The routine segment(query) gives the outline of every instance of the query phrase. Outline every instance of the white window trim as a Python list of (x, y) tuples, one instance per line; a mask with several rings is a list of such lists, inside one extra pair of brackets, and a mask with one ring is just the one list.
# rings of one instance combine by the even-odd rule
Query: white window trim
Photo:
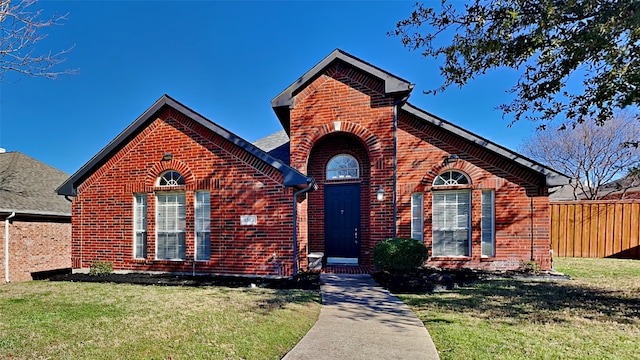
[[(360, 164), (356, 158), (352, 155), (343, 153), (332, 157), (328, 162), (325, 168), (325, 176), (326, 180), (351, 180), (360, 178)], [(349, 175), (341, 177), (340, 176), (334, 177), (329, 177), (329, 171), (338, 171), (340, 168), (336, 168), (330, 169), (329, 167), (333, 161), (340, 157), (344, 157), (349, 158), (355, 162), (356, 166), (355, 168), (349, 168), (345, 168), (345, 170), (350, 170), (355, 169), (356, 171), (355, 176), (349, 176)]]
[[(201, 261), (203, 262), (210, 261), (211, 253), (207, 254), (207, 259), (199, 259), (198, 246), (198, 233), (209, 233), (209, 247), (210, 249), (211, 233), (210, 228), (211, 216), (211, 212), (210, 191), (196, 191), (194, 195), (194, 253), (194, 257), (195, 261)], [(198, 198), (199, 194), (208, 194), (208, 203), (209, 211), (205, 214), (209, 223), (209, 231), (201, 231), (198, 228), (198, 205), (200, 205)]]
[[(186, 209), (186, 192), (157, 192), (155, 198), (156, 203), (155, 210), (155, 220), (156, 224), (155, 229), (155, 259), (159, 261), (186, 261), (186, 248), (185, 251), (185, 258), (158, 258), (159, 230), (158, 222), (159, 200), (159, 195), (176, 194), (181, 194), (185, 195), (185, 203), (184, 205)], [(181, 231), (165, 231), (162, 233), (171, 233), (178, 234), (182, 233), (186, 235), (186, 216), (185, 218), (185, 229)]]
[[(496, 210), (495, 201), (495, 190), (482, 190), (482, 200), (484, 200), (484, 196), (485, 192), (490, 192), (491, 198), (491, 233), (492, 253), (493, 254), (489, 255), (484, 254), (482, 249), (484, 244), (484, 240), (483, 236), (484, 234), (484, 218), (482, 215), (482, 208), (481, 210), (481, 257), (488, 258), (495, 257), (496, 249), (495, 219), (496, 215), (495, 208)], [(482, 207), (485, 205), (482, 201)]]
[[(457, 258), (466, 259), (472, 257), (472, 240), (471, 238), (472, 234), (471, 221), (473, 208), (472, 207), (472, 191), (469, 189), (462, 189), (458, 190), (438, 190), (437, 193), (460, 193), (464, 192), (468, 193), (469, 199), (469, 206), (467, 218), (467, 239), (468, 255), (455, 255), (437, 254), (432, 243), (432, 257), (451, 258)], [(436, 231), (432, 221), (432, 240), (433, 238), (433, 233)], [(435, 205), (432, 198), (432, 212), (434, 211)]]
[[(146, 193), (134, 193), (133, 230), (133, 259), (146, 259), (146, 251), (148, 235), (147, 227), (148, 215), (148, 206), (147, 197)], [(137, 254), (137, 239), (139, 233), (143, 233), (144, 239), (144, 245), (143, 254)], [(137, 226), (138, 220), (141, 215), (143, 215), (144, 221), (142, 222), (143, 228), (138, 230)], [(139, 205), (141, 205), (143, 210), (144, 214), (139, 214)], [(143, 202), (139, 202), (140, 199)]]
[[(424, 193), (412, 193), (411, 196), (411, 238), (417, 240), (424, 241)], [(418, 207), (420, 213), (417, 217), (419, 217), (420, 226), (419, 230), (414, 228), (414, 218), (416, 218), (414, 211), (416, 205), (420, 205)], [(421, 234), (419, 239), (414, 237), (414, 236), (417, 233)], [(414, 203), (419, 200), (419, 204)]]

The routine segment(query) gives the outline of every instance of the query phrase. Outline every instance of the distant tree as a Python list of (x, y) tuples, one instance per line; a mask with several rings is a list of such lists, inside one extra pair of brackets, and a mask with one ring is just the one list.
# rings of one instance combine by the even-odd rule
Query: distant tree
[(598, 126), (594, 121), (588, 121), (563, 130), (546, 129), (537, 131), (532, 138), (525, 142), (522, 148), (523, 153), (549, 166), (570, 176), (576, 180), (570, 184), (574, 190), (574, 194), (576, 198), (580, 195), (587, 199), (596, 199), (608, 195), (602, 191), (608, 192), (624, 190), (623, 187), (634, 186), (634, 182), (624, 182), (624, 186), (620, 185), (603, 187), (620, 177), (629, 174), (640, 162), (640, 148), (629, 144), (640, 138), (640, 123), (635, 116), (620, 114), (607, 121), (607, 126)]
[(56, 52), (46, 52), (42, 54), (36, 54), (35, 46), (48, 36), (43, 32), (48, 28), (61, 24), (66, 19), (66, 15), (56, 15), (42, 20), (42, 9), (32, 9), (37, 0), (20, 0), (16, 1), (6, 0), (0, 0), (0, 81), (4, 80), (5, 76), (8, 72), (14, 72), (29, 76), (44, 77), (54, 79), (63, 74), (71, 74), (76, 70), (57, 70), (56, 66), (62, 63), (70, 49), (63, 50)]
[[(520, 70), (520, 78), (510, 90), (515, 96), (512, 102), (499, 106), (505, 115), (511, 114), (516, 122), (523, 117), (530, 120), (549, 120), (562, 118), (570, 123), (579, 123), (589, 119), (601, 124), (612, 117), (616, 110), (640, 104), (640, 0), (474, 0), (461, 4), (452, 0), (441, 0), (440, 10), (418, 3), (410, 17), (397, 23), (395, 30), (389, 33), (401, 38), (405, 47), (421, 51), (425, 57), (444, 57), (444, 64), (440, 69), (444, 82), (439, 88), (426, 92), (435, 94), (452, 85), (463, 86), (476, 77), (494, 68), (504, 67)], [(578, 91), (569, 92), (567, 84), (577, 85)]]

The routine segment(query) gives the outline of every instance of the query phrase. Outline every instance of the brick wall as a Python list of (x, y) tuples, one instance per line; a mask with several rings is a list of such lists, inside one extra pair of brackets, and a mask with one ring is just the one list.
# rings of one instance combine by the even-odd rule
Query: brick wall
[[(393, 235), (394, 225), (398, 236), (410, 237), (411, 192), (424, 192), (425, 227), (424, 232), (426, 245), (431, 246), (431, 183), (436, 176), (449, 168), (463, 171), (471, 178), (472, 208), (472, 250), (469, 258), (435, 258), (429, 262), (435, 266), (505, 269), (516, 268), (533, 257), (544, 270), (550, 268), (548, 199), (543, 177), (511, 161), (488, 152), (483, 148), (406, 113), (400, 111), (397, 134), (397, 224), (393, 223), (394, 171), (394, 98), (384, 94), (382, 82), (342, 63), (335, 62), (305, 88), (295, 95), (294, 105), (290, 112), (291, 166), (317, 180), (320, 189), (310, 195), (308, 207), (309, 221), (309, 247), (311, 251), (322, 251), (324, 247), (324, 221), (323, 206), (326, 165), (330, 158), (343, 152), (357, 158), (361, 166), (362, 232), (361, 265), (371, 265), (371, 248), (378, 242)], [(496, 193), (496, 255), (490, 258), (481, 258), (481, 195), (483, 189), (494, 189)], [(457, 154), (462, 160), (447, 168), (442, 161), (450, 154)], [(380, 184), (386, 192), (386, 198), (382, 203), (375, 201), (375, 192)]]
[(393, 130), (393, 98), (384, 95), (382, 82), (371, 78), (355, 69), (347, 67), (340, 63), (335, 63), (308, 86), (295, 96), (295, 107), (291, 110), (290, 134), (291, 166), (312, 177), (319, 183), (319, 189), (309, 195), (309, 238), (311, 251), (324, 251), (324, 186), (327, 182), (325, 175), (326, 165), (333, 156), (344, 153), (354, 156), (360, 163), (361, 178), (357, 181), (361, 182), (361, 237), (360, 264), (371, 265), (371, 250), (374, 244), (393, 235), (393, 197), (388, 195), (383, 203), (375, 202), (375, 192), (381, 184), (387, 193), (392, 195), (393, 183), (393, 139), (390, 135)]
[[(486, 151), (482, 147), (465, 141), (436, 127), (402, 112), (398, 124), (398, 149), (403, 149), (398, 158), (398, 235), (402, 237), (410, 237), (411, 197), (412, 192), (424, 192), (425, 227), (424, 232), (426, 246), (431, 246), (432, 227), (431, 222), (432, 195), (434, 190), (431, 185), (437, 175), (449, 169), (458, 170), (468, 175), (472, 185), (467, 187), (471, 192), (471, 256), (463, 258), (432, 258), (429, 262), (432, 266), (445, 267), (467, 267), (493, 269), (512, 269), (533, 258), (542, 269), (550, 269), (550, 254), (548, 197), (540, 195), (545, 193), (543, 177), (535, 175), (526, 169)], [(481, 196), (483, 190), (495, 190), (495, 257), (481, 258)], [(461, 158), (457, 162), (445, 165), (444, 161), (451, 153)]]
[[(292, 274), (292, 243), (293, 225), (292, 221), (293, 191), (283, 187), (281, 173), (240, 148), (173, 110), (167, 110), (145, 128), (88, 178), (83, 182), (73, 203), (73, 268), (89, 268), (93, 260), (113, 261), (116, 270), (187, 272), (275, 276)], [(186, 261), (173, 261), (155, 260), (155, 194), (159, 191), (178, 191), (186, 193)], [(209, 190), (211, 195), (211, 261), (193, 261), (195, 240), (194, 227), (194, 193), (198, 190)], [(133, 259), (133, 206), (134, 193), (146, 194), (148, 203), (147, 240), (147, 258), (142, 260)], [(158, 175), (167, 170), (176, 170), (185, 177), (186, 186), (170, 187), (156, 187)], [(240, 226), (240, 215), (257, 215), (257, 226)], [(160, 161), (164, 153), (173, 153), (172, 161)]]
[[(58, 222), (18, 219), (12, 221), (9, 226), (9, 276), (11, 282), (31, 280), (33, 272), (39, 272), (71, 268), (71, 224), (67, 222)], [(0, 224), (0, 281), (5, 282), (5, 223), (3, 220)]]

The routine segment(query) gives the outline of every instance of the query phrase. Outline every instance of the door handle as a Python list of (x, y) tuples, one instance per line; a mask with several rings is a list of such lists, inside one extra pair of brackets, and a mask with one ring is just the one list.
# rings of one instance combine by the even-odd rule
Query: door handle
[(355, 228), (354, 239), (355, 237), (356, 241), (357, 243), (358, 235), (358, 230), (359, 229)]

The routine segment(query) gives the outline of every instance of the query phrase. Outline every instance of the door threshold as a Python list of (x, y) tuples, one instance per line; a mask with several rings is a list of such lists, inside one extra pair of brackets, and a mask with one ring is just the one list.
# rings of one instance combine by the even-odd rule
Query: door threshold
[(328, 257), (327, 260), (327, 264), (330, 265), (358, 265), (358, 258), (354, 258), (334, 257)]

